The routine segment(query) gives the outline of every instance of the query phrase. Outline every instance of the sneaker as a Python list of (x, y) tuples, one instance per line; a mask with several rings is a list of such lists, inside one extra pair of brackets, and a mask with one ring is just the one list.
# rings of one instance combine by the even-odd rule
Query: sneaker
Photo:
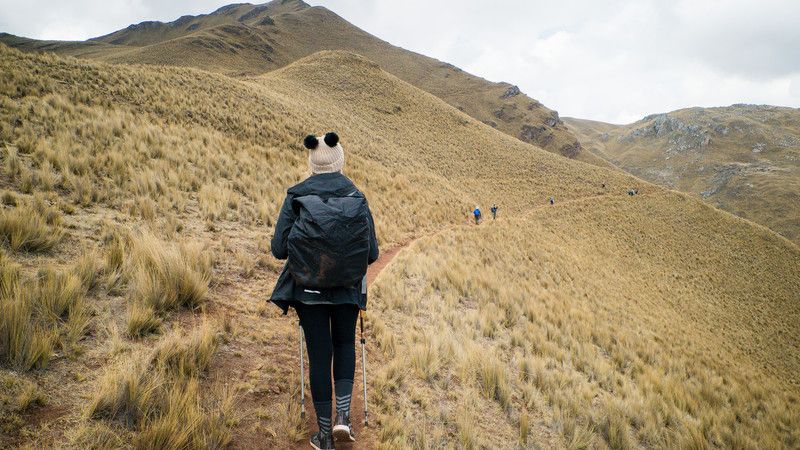
[(324, 434), (322, 432), (318, 432), (312, 436), (310, 440), (310, 443), (313, 448), (317, 450), (333, 450), (334, 448), (333, 438), (330, 433)]
[(341, 442), (355, 442), (355, 435), (350, 420), (349, 414), (345, 413), (341, 413), (337, 411), (335, 423), (333, 430), (333, 436), (336, 441)]

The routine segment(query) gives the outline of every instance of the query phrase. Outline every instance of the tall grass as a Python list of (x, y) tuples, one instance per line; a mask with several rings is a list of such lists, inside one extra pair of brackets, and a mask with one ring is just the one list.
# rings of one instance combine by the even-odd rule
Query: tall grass
[(53, 226), (48, 225), (46, 219), (38, 211), (26, 205), (10, 209), (3, 209), (0, 213), (0, 237), (13, 251), (38, 252), (44, 252), (52, 250), (61, 240), (64, 232)]
[[(109, 338), (91, 354), (111, 366), (103, 378), (86, 380), (96, 391), (73, 440), (79, 448), (114, 446), (209, 448), (223, 446), (230, 436), (232, 396), (209, 389), (208, 371), (218, 342), (206, 331), (170, 332), (159, 339), (148, 334), (170, 326), (171, 313), (196, 310), (210, 300), (212, 265), (234, 314), (252, 309), (241, 305), (262, 290), (280, 266), (261, 245), (255, 268), (247, 248), (268, 236), (287, 187), (305, 177), (308, 163), (299, 139), (315, 130), (337, 129), (348, 153), (345, 171), (369, 197), (382, 246), (463, 222), (471, 206), (501, 201), (501, 217), (525, 212), (556, 192), (563, 200), (599, 194), (602, 182), (611, 193), (642, 184), (620, 173), (604, 171), (549, 155), (492, 130), (386, 74), (357, 56), (327, 53), (262, 78), (243, 81), (186, 69), (111, 66), (18, 52), (0, 45), (0, 142), (8, 142), (0, 169), (14, 198), (3, 202), (7, 218), (23, 207), (35, 211), (34, 237), (70, 229), (69, 244), (93, 243), (110, 223), (99, 273), (93, 257), (81, 258), (67, 245), (35, 246), (25, 255), (4, 238), (22, 267), (17, 285), (2, 297), (0, 356), (4, 365), (28, 368), (45, 365), (52, 351), (70, 340), (68, 329), (92, 330), (71, 312), (99, 309), (97, 321), (109, 327)], [(369, 380), (381, 445), (398, 447), (507, 446), (588, 448), (627, 445), (669, 449), (701, 443), (720, 447), (797, 446), (797, 416), (791, 383), (779, 384), (775, 374), (797, 373), (795, 310), (786, 300), (800, 290), (793, 266), (797, 256), (767, 235), (708, 210), (699, 211), (689, 198), (645, 195), (610, 202), (599, 199), (570, 208), (563, 203), (525, 219), (503, 219), (476, 227), (453, 227), (400, 255), (371, 289), (371, 307), (378, 313), (370, 323), (380, 349)], [(298, 438), (306, 433), (295, 402), (262, 389), (254, 393), (271, 408), (266, 430)], [(92, 301), (66, 296), (40, 302), (40, 285), (73, 286), (78, 279)], [(279, 352), (280, 325), (264, 337), (247, 325), (240, 334)], [(55, 398), (72, 400), (84, 389), (67, 377)], [(206, 250), (184, 244), (194, 238), (226, 252), (216, 266)], [(63, 359), (58, 370), (79, 372), (93, 365)], [(59, 426), (36, 430), (59, 441)], [(33, 276), (38, 268), (51, 266), (59, 275)], [(754, 332), (753, 319), (773, 334)], [(103, 336), (93, 332), (90, 343), (102, 343)], [(268, 365), (270, 375), (288, 370)], [(150, 232), (133, 232), (145, 222)], [(70, 216), (61, 219), (53, 204)], [(784, 327), (775, 326), (778, 309)]]
[(142, 337), (158, 329), (164, 315), (179, 308), (195, 309), (205, 301), (211, 277), (212, 259), (210, 252), (195, 245), (168, 243), (149, 233), (140, 233), (126, 238), (115, 235), (111, 238), (106, 256), (108, 266), (117, 268), (111, 271), (111, 283), (115, 286), (123, 284), (128, 293), (127, 334), (133, 337)]
[[(764, 248), (742, 252), (739, 233), (746, 236), (751, 228), (734, 220), (706, 223), (703, 234), (672, 236), (683, 244), (665, 244), (679, 226), (671, 222), (696, 223), (706, 219), (709, 211), (702, 205), (674, 206), (667, 194), (637, 204), (609, 198), (592, 207), (578, 202), (486, 228), (462, 227), (424, 240), (404, 251), (382, 274), (370, 294), (377, 310), (369, 324), (385, 359), (374, 377), (372, 400), (382, 420), (391, 426), (395, 417), (404, 417), (405, 426), (380, 435), (384, 445), (414, 446), (418, 439), (415, 430), (425, 427), (465, 446), (475, 445), (473, 436), (491, 435), (496, 442), (560, 448), (679, 448), (750, 447), (785, 448), (800, 443), (798, 393), (792, 382), (800, 361), (792, 354), (799, 310), (790, 300), (800, 282), (794, 270), (798, 257), (783, 239), (764, 239)], [(736, 277), (756, 260), (772, 268), (758, 271), (761, 282), (753, 284)], [(456, 399), (480, 399), (477, 407), (463, 407)], [(623, 213), (640, 218), (635, 226), (625, 222)], [(716, 254), (713, 271), (703, 259)], [(670, 267), (670, 279), (663, 278), (664, 267)], [(599, 224), (582, 229), (581, 223)]]
[[(207, 371), (216, 349), (215, 330), (209, 323), (205, 322), (189, 333), (188, 338), (179, 330), (165, 337), (149, 355), (135, 355), (108, 370), (98, 382), (97, 390), (88, 407), (86, 414), (88, 419), (114, 421), (136, 431), (133, 444), (137, 449), (224, 448), (231, 439), (230, 424), (234, 416), (234, 393), (227, 389), (219, 389), (215, 392), (202, 393), (200, 389), (200, 379)], [(79, 438), (90, 440), (97, 439), (89, 432)]]
[(194, 247), (170, 245), (150, 234), (143, 234), (136, 237), (130, 256), (134, 267), (130, 287), (132, 301), (148, 306), (160, 313), (177, 309), (178, 307), (196, 308), (205, 300), (211, 276), (211, 257), (201, 249)]
[(0, 359), (22, 370), (46, 366), (50, 358), (53, 347), (58, 345), (67, 350), (73, 347), (85, 334), (90, 318), (90, 313), (85, 303), (86, 288), (78, 276), (70, 272), (61, 271), (48, 267), (42, 268), (34, 279), (24, 279), (18, 266), (8, 261), (6, 256), (0, 255), (0, 329)]

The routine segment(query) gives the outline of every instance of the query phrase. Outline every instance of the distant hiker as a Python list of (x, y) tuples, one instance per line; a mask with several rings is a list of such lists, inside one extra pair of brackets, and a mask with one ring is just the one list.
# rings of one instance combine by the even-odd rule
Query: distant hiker
[(555, 200), (554, 201), (554, 197), (550, 196), (552, 197), (549, 197), (549, 204), (552, 205), (553, 205)]
[[(333, 440), (354, 442), (355, 438), (350, 419), (350, 406), (355, 368), (355, 331), (359, 310), (366, 310), (366, 267), (377, 260), (379, 254), (373, 219), (366, 199), (350, 179), (341, 173), (344, 163), (344, 152), (337, 135), (331, 131), (320, 138), (310, 135), (305, 138), (304, 145), (309, 151), (309, 164), (313, 175), (289, 189), (278, 218), (271, 244), (272, 254), (279, 259), (288, 259), (271, 295), (271, 300), (286, 313), (291, 306), (297, 312), (305, 337), (309, 363), (311, 392), (319, 429), (310, 439), (311, 446), (319, 450), (334, 448)], [(335, 390), (336, 417), (332, 427), (332, 397)], [(333, 389), (330, 383), (333, 366)]]
[(493, 221), (494, 219), (495, 221), (498, 208), (496, 204), (493, 204), (490, 209), (492, 215)]
[(479, 224), (481, 217), (481, 212), (478, 206), (476, 206), (473, 212), (475, 223), (476, 225)]

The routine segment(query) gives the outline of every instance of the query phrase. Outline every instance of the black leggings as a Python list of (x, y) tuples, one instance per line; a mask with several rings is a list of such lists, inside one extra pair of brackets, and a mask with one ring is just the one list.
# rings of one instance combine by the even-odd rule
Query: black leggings
[(314, 402), (327, 402), (331, 401), (333, 393), (331, 381), (331, 362), (333, 359), (333, 380), (348, 380), (352, 386), (355, 369), (355, 330), (359, 309), (357, 305), (308, 305), (297, 302), (295, 308), (299, 317), (305, 336), (309, 362), (311, 395)]

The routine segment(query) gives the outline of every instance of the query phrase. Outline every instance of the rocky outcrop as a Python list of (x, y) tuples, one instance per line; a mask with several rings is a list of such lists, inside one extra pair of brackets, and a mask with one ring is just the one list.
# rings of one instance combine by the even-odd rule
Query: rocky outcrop
[(548, 117), (545, 121), (546, 124), (551, 127), (555, 127), (557, 124), (561, 123), (558, 112), (556, 111), (552, 111), (550, 117)]
[(518, 86), (515, 85), (510, 87), (505, 91), (505, 93), (501, 95), (501, 98), (504, 99), (515, 96), (520, 94), (521, 92)]
[(561, 155), (569, 158), (573, 158), (577, 157), (580, 152), (581, 152), (582, 148), (581, 144), (577, 141), (576, 141), (571, 144), (568, 144), (562, 147), (561, 147), (560, 151)]
[(519, 139), (525, 142), (538, 144), (540, 146), (548, 145), (553, 139), (553, 135), (547, 127), (540, 125), (527, 125), (522, 125), (522, 129), (519, 135)]
[[(698, 123), (688, 123), (676, 117), (664, 113), (647, 116), (640, 121), (642, 125), (625, 135), (621, 136), (619, 140), (625, 142), (630, 142), (638, 138), (646, 137), (657, 138), (668, 138), (667, 154), (676, 153), (683, 153), (688, 151), (707, 147), (710, 143), (709, 129)], [(720, 132), (728, 133), (725, 127), (719, 127)]]

